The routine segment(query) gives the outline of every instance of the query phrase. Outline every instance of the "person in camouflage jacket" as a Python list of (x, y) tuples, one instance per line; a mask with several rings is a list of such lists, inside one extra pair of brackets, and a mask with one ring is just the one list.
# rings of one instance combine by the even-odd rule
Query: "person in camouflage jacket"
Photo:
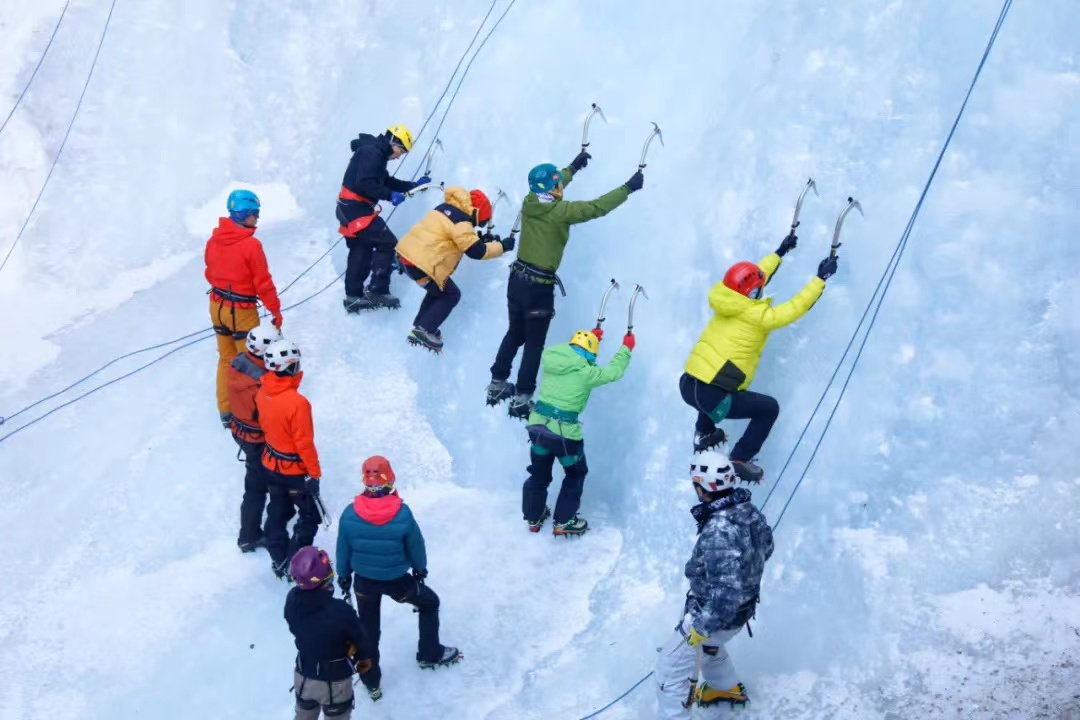
[[(690, 585), (682, 619), (661, 651), (655, 671), (659, 709), (658, 718), (665, 720), (689, 720), (691, 704), (712, 705), (721, 702), (744, 704), (747, 700), (745, 688), (739, 681), (725, 646), (754, 615), (765, 563), (774, 551), (772, 532), (763, 515), (751, 502), (751, 491), (736, 485), (738, 478), (728, 458), (716, 451), (694, 455), (690, 475), (700, 502), (690, 511), (698, 524), (698, 538), (684, 570)], [(695, 670), (700, 662), (702, 681), (698, 686)]]

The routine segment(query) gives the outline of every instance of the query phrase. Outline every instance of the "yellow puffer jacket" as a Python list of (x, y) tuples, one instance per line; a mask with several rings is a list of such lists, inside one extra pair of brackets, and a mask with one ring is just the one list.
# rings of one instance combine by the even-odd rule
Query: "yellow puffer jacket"
[[(466, 250), (479, 240), (471, 220), (474, 210), (468, 191), (461, 187), (451, 186), (446, 189), (444, 194), (445, 202), (429, 212), (399, 240), (396, 250), (405, 260), (419, 268), (436, 282), (441, 290), (455, 270)], [(500, 242), (487, 242), (483, 260), (499, 257), (504, 252)]]
[[(822, 295), (825, 284), (820, 278), (814, 277), (790, 300), (772, 308), (772, 297), (754, 300), (728, 288), (721, 281), (714, 285), (709, 294), (709, 302), (714, 314), (691, 353), (685, 367), (686, 372), (697, 379), (728, 391), (745, 390), (751, 383), (770, 332), (775, 329), (792, 323), (804, 315)], [(780, 265), (782, 259), (773, 252), (757, 263), (765, 274), (767, 283)]]

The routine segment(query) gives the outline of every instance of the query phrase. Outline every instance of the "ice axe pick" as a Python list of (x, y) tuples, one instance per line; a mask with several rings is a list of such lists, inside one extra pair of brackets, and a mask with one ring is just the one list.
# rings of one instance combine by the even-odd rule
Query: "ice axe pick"
[(581, 147), (583, 153), (589, 145), (588, 136), (590, 124), (593, 117), (598, 114), (606, 125), (607, 123), (606, 117), (601, 108), (596, 103), (592, 103), (590, 111), (585, 119)]
[(612, 278), (608, 287), (604, 292), (599, 312), (596, 323), (596, 328), (601, 328), (606, 318), (606, 308), (610, 295), (615, 291), (620, 289), (620, 286), (614, 278)]
[(852, 197), (848, 197), (847, 201), (847, 205), (837, 218), (830, 253), (830, 257), (836, 257), (837, 251), (841, 244), (839, 239), (842, 227), (847, 216), (852, 209), (857, 209), (861, 215), (865, 216), (861, 204)]
[(800, 223), (799, 218), (804, 200), (809, 190), (813, 189), (816, 196), (819, 196), (814, 179), (810, 178), (802, 189), (795, 206), (791, 227), (791, 232), (793, 235)]
[(653, 130), (651, 131), (644, 144), (639, 162), (638, 171), (642, 171), (646, 166), (646, 160), (649, 148), (654, 138), (659, 138), (663, 147), (664, 143), (661, 130), (657, 124), (653, 121)]
[(632, 334), (634, 325), (633, 318), (636, 301), (639, 294), (643, 295), (647, 300), (648, 297), (643, 286), (636, 284), (629, 303), (627, 334)]

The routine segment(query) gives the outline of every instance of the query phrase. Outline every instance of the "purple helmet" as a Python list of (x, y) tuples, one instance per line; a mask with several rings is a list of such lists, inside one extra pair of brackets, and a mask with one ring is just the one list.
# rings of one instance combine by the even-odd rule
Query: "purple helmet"
[(322, 549), (312, 546), (307, 546), (299, 549), (291, 559), (289, 573), (301, 590), (312, 590), (320, 588), (334, 577), (334, 572), (328, 554)]

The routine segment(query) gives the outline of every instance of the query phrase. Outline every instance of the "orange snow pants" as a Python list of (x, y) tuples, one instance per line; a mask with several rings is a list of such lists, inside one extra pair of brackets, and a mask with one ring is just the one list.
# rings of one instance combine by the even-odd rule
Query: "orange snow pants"
[(260, 324), (258, 310), (255, 306), (244, 307), (221, 301), (212, 295), (209, 304), (210, 317), (215, 330), (219, 357), (216, 376), (216, 399), (219, 413), (226, 413), (230, 411), (227, 384), (229, 365), (236, 355), (245, 351), (245, 341), (248, 331)]

